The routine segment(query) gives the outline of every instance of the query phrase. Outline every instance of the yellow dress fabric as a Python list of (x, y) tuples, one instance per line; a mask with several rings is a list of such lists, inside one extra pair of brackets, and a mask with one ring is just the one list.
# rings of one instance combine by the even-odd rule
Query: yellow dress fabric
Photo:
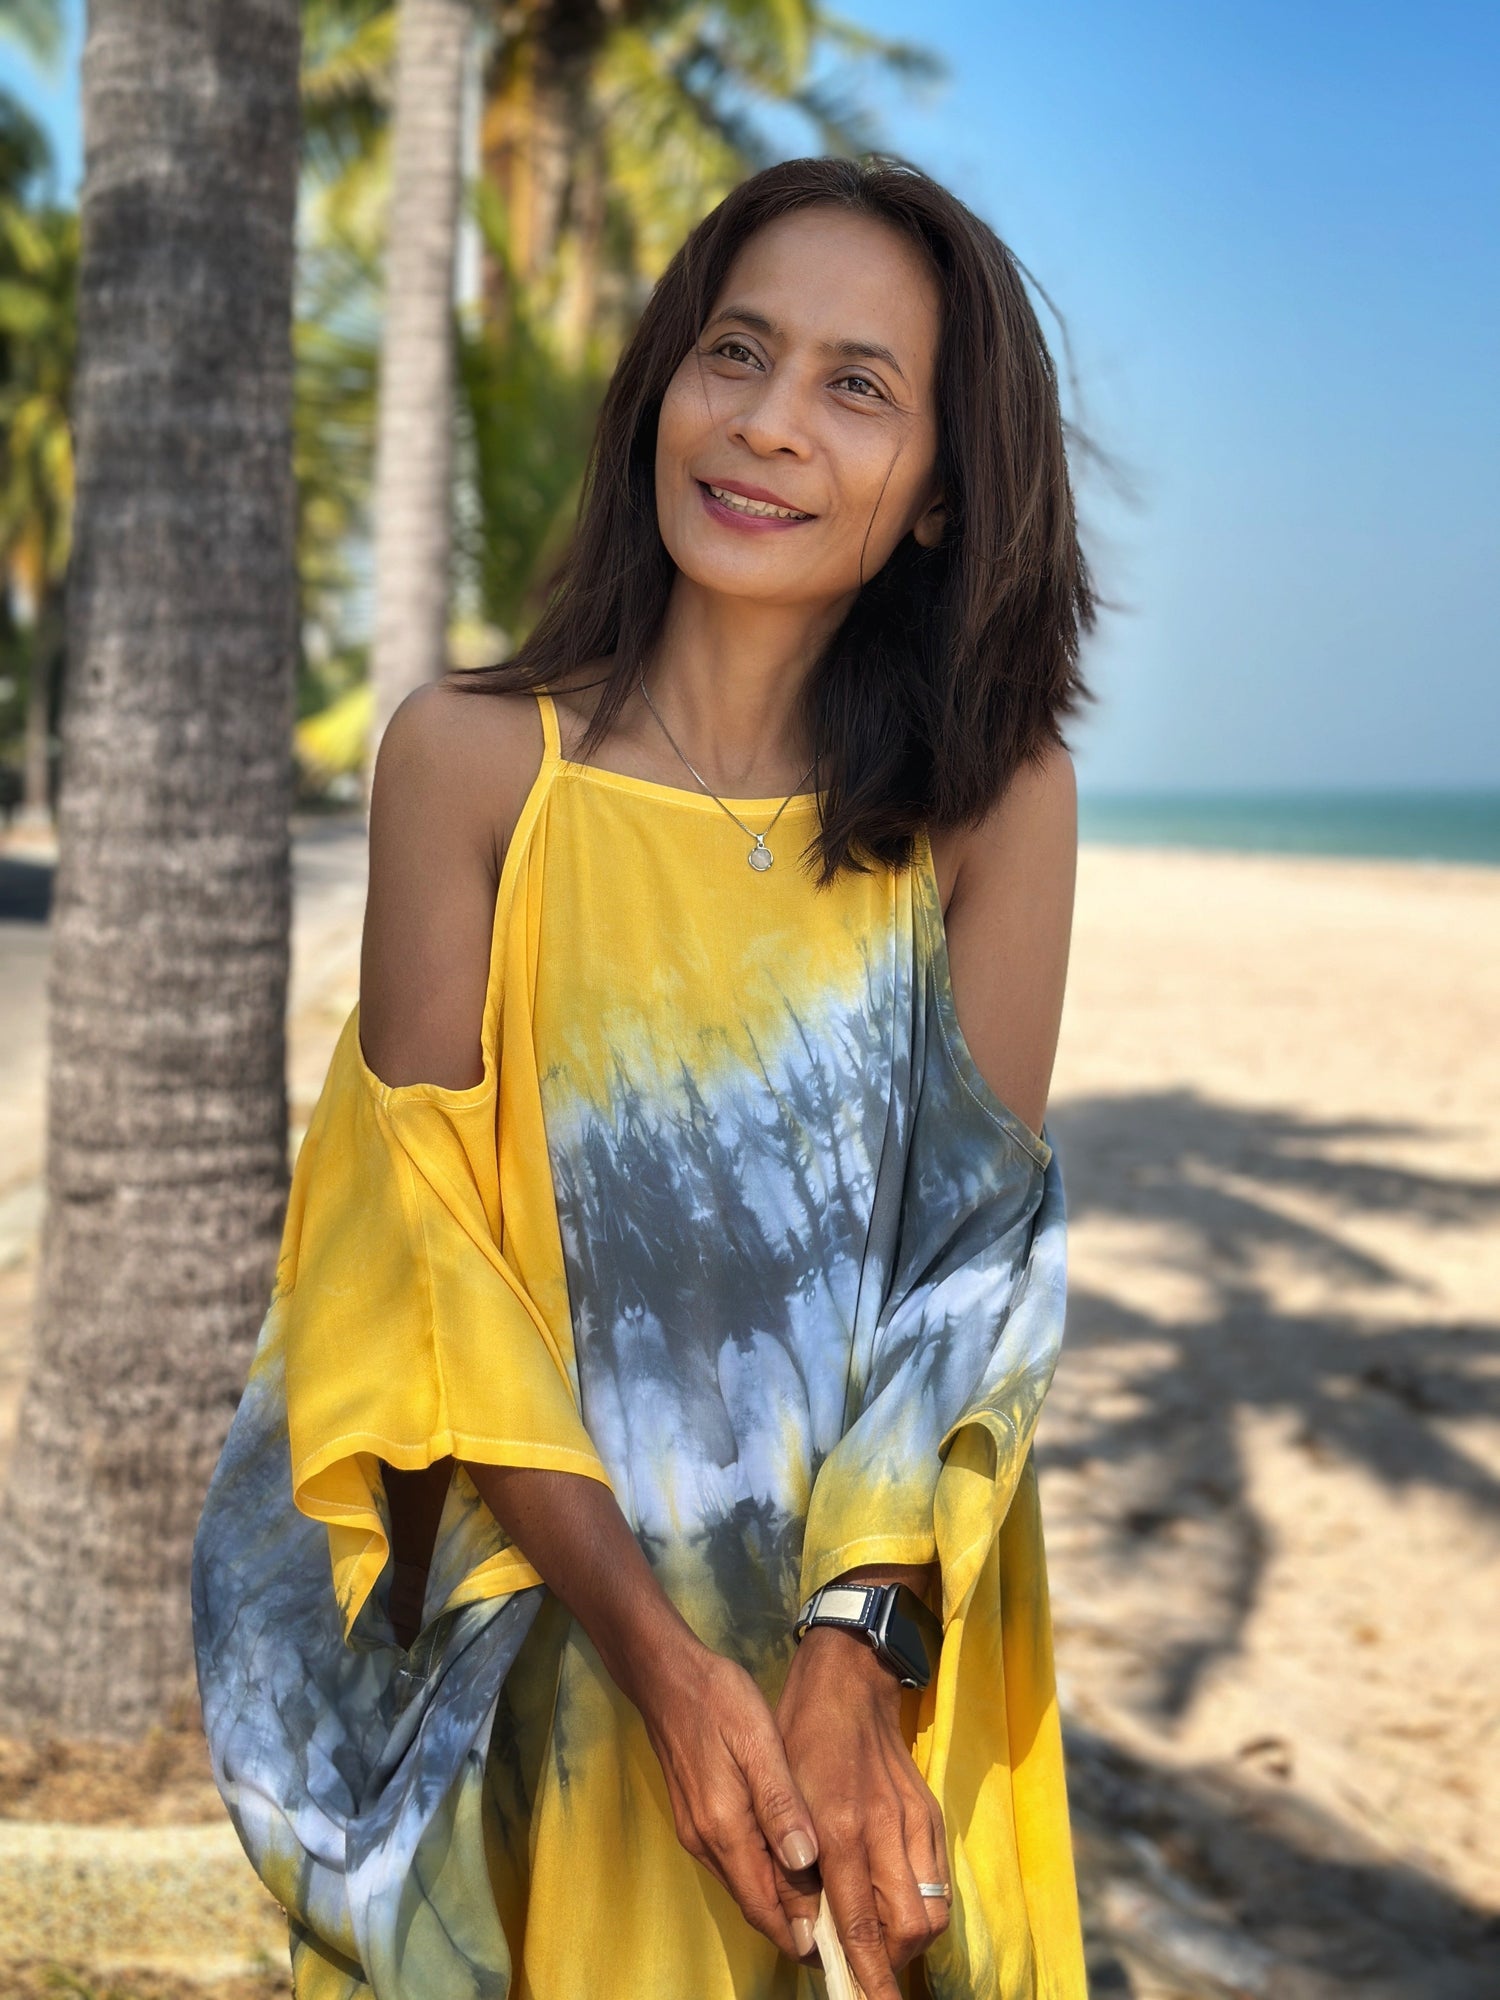
[[(939, 1562), (945, 1642), (935, 1683), (907, 1705), (912, 1753), (944, 1809), (953, 1872), (953, 1922), (921, 1973), (935, 2000), (1083, 2000), (1085, 1988), (1032, 1442), (1063, 1328), (1064, 1204), (1056, 1154), (993, 1095), (965, 1048), (953, 1005), (930, 849), (907, 871), (872, 869), (819, 890), (798, 857), (817, 825), (813, 798), (793, 799), (773, 832), (770, 872), (746, 867), (747, 839), (711, 798), (562, 760), (552, 702), (541, 694), (544, 760), (506, 854), (495, 910), (479, 1084), (387, 1086), (367, 1067), (351, 1013), (296, 1164), (277, 1280), (250, 1383), (201, 1525), (194, 1572), (200, 1679), (218, 1779), (253, 1860), (290, 1910), (298, 2000), (813, 2000), (822, 1977), (781, 1958), (677, 1842), (664, 1784), (643, 1728), (587, 1640), (456, 1474), (446, 1501), (418, 1646), (403, 1656), (383, 1610), (390, 1549), (381, 1465), (416, 1469), (443, 1457), (571, 1471), (610, 1484), (665, 1588), (704, 1641), (744, 1663), (773, 1703), (790, 1660), (792, 1613), (807, 1592), (859, 1562)], [(763, 827), (780, 800), (735, 802), (741, 818)]]

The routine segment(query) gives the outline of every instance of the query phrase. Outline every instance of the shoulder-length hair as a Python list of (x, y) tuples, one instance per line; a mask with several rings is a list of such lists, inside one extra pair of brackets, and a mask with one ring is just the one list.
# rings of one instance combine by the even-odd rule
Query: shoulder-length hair
[(1013, 255), (991, 229), (943, 186), (902, 160), (879, 156), (793, 159), (750, 176), (692, 230), (656, 286), (611, 378), (599, 415), (575, 533), (538, 623), (510, 660), (459, 676), (453, 684), (475, 693), (515, 692), (568, 681), (586, 661), (612, 661), (577, 755), (585, 761), (605, 738), (659, 635), (675, 570), (656, 523), (654, 464), (658, 416), (670, 379), (699, 338), (738, 250), (759, 227), (804, 207), (828, 205), (882, 220), (919, 244), (936, 276), (942, 308), (936, 372), (937, 473), (947, 510), (940, 542), (926, 550), (909, 533), (864, 586), (804, 682), (804, 722), (816, 760), (820, 831), (808, 850), (826, 884), (844, 867), (909, 866), (920, 829), (975, 824), (995, 802), (1020, 764), (1065, 743), (1059, 720), (1092, 696), (1078, 669), (1080, 634), (1094, 624), (1097, 605), (1078, 538), (1055, 367)]

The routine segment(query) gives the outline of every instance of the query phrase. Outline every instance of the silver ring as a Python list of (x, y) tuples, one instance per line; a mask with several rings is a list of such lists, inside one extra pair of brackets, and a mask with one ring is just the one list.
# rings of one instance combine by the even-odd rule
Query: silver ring
[(916, 1885), (920, 1896), (925, 1900), (932, 1899), (951, 1900), (951, 1885), (947, 1883), (918, 1882)]

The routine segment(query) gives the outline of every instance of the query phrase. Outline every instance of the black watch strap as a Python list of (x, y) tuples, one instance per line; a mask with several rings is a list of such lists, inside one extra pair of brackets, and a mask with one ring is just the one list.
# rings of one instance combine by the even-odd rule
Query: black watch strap
[(864, 1636), (884, 1666), (906, 1686), (925, 1689), (936, 1670), (942, 1639), (941, 1624), (929, 1607), (905, 1584), (830, 1583), (813, 1594), (801, 1608), (794, 1629), (798, 1642), (816, 1625), (827, 1625)]

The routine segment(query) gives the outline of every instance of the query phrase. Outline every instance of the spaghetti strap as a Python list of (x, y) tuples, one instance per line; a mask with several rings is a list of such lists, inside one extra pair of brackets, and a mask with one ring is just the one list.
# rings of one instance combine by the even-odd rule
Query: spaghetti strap
[(560, 761), (560, 732), (554, 699), (549, 692), (541, 688), (534, 689), (540, 713), (544, 739), (544, 749), (541, 770), (547, 772)]

